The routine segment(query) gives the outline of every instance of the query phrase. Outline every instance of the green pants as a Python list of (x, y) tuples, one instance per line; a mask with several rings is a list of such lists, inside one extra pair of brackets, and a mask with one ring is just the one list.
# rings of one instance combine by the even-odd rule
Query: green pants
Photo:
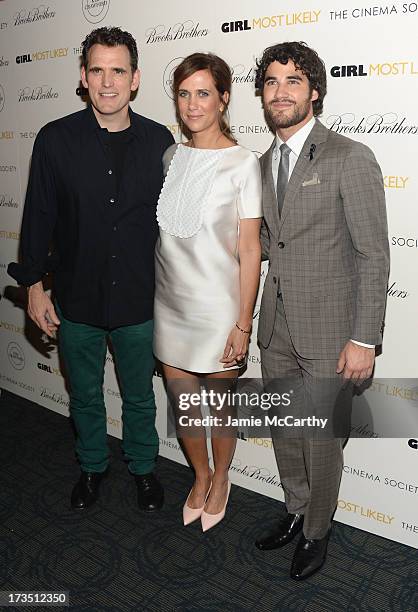
[(158, 451), (158, 436), (155, 426), (156, 409), (152, 381), (154, 362), (152, 348), (153, 320), (141, 324), (120, 327), (110, 330), (66, 320), (58, 307), (58, 313), (61, 323), (59, 329), (59, 346), (64, 361), (70, 388), (70, 410), (77, 432), (76, 451), (82, 470), (90, 472), (102, 472), (106, 470), (109, 460), (109, 453), (107, 445), (107, 420), (103, 392), (104, 370), (108, 336), (111, 340), (122, 399), (122, 407), (123, 437), (122, 446), (131, 474), (145, 474), (153, 471)]

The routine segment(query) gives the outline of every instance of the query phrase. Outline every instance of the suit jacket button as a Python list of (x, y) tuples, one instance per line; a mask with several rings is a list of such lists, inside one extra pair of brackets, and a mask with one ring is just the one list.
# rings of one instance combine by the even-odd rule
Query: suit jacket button
[(278, 247), (281, 249), (283, 249), (285, 245), (284, 243), (280, 241), (278, 244)]
[(273, 279), (273, 283), (276, 284), (277, 283), (277, 279), (274, 275)]

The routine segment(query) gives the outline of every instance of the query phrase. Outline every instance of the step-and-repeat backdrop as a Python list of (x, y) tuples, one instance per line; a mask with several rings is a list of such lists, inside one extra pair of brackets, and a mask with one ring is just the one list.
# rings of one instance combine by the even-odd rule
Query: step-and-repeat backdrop
[[(177, 140), (181, 139), (169, 90), (174, 68), (184, 56), (196, 51), (212, 51), (223, 57), (233, 69), (233, 86), (230, 119), (233, 132), (240, 144), (262, 154), (273, 139), (265, 124), (259, 98), (254, 94), (254, 65), (264, 48), (279, 41), (302, 40), (317, 50), (327, 65), (328, 89), (322, 121), (331, 129), (363, 142), (373, 148), (383, 172), (386, 191), (392, 259), (383, 354), (378, 358), (375, 384), (355, 402), (355, 437), (348, 442), (336, 519), (411, 546), (418, 547), (418, 429), (416, 425), (418, 400), (418, 369), (416, 351), (418, 343), (418, 213), (417, 209), (418, 109), (417, 2), (330, 2), (251, 0), (175, 3), (159, 0), (148, 3), (131, 0), (1, 0), (0, 5), (0, 273), (2, 296), (0, 303), (0, 386), (67, 416), (68, 398), (56, 346), (38, 335), (25, 316), (21, 292), (6, 272), (7, 263), (17, 259), (20, 225), (33, 143), (42, 124), (83, 108), (79, 79), (80, 42), (91, 29), (113, 24), (129, 30), (136, 37), (140, 51), (141, 85), (132, 109), (167, 125)], [(270, 439), (248, 438), (245, 431), (239, 433), (237, 450), (231, 466), (231, 482), (274, 498), (284, 499)], [(104, 387), (108, 411), (109, 434), (121, 437), (120, 394), (109, 352)], [(162, 456), (186, 463), (176, 440), (165, 437), (166, 401), (162, 380), (155, 377)], [(260, 376), (259, 354), (253, 337), (246, 376)], [(387, 429), (381, 424), (382, 414), (396, 416), (393, 437), (386, 439)], [(259, 299), (253, 328), (256, 334)]]

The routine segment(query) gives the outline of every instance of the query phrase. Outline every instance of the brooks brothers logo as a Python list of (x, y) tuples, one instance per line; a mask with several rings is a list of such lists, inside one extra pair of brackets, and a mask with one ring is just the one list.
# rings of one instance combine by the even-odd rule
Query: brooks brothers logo
[(4, 90), (1, 84), (0, 85), (0, 112), (3, 110), (5, 102), (5, 95)]
[(101, 22), (106, 17), (110, 7), (110, 0), (81, 0), (82, 4), (82, 8), (83, 14), (86, 20), (91, 23), (95, 24)]
[(331, 115), (325, 120), (328, 127), (338, 133), (345, 134), (400, 134), (404, 135), (409, 134), (414, 135), (418, 134), (418, 126), (408, 123), (406, 117), (399, 117), (396, 113), (391, 112), (383, 114), (372, 114), (368, 116), (357, 116), (353, 113), (345, 113), (338, 115)]
[(392, 236), (391, 239), (391, 244), (392, 246), (401, 247), (418, 248), (418, 238), (416, 237), (408, 237)]
[(17, 26), (35, 22), (42, 21), (54, 18), (56, 13), (51, 10), (49, 6), (41, 5), (31, 9), (22, 9), (15, 13), (13, 18), (14, 26)]
[(238, 459), (233, 459), (230, 468), (232, 471), (236, 473), (251, 479), (257, 480), (270, 485), (280, 488), (281, 484), (280, 480), (277, 474), (272, 473), (268, 468), (260, 466), (250, 465), (243, 463)]
[(400, 289), (397, 285), (395, 280), (388, 288), (387, 291), (387, 295), (394, 298), (399, 298), (404, 299), (408, 297), (409, 293), (406, 290)]
[(16, 56), (16, 63), (19, 64), (30, 63), (36, 61), (40, 61), (50, 59), (55, 59), (57, 58), (66, 57), (68, 53), (68, 48), (55, 48), (57, 49), (45, 50), (40, 50), (33, 52), (29, 52)]
[(0, 194), (0, 205), (1, 207), (14, 208), (18, 208), (18, 204), (13, 198), (13, 197), (7, 194)]
[(202, 38), (207, 36), (209, 31), (208, 29), (201, 26), (199, 22), (195, 22), (190, 20), (177, 23), (168, 27), (162, 24), (151, 27), (147, 29), (145, 34), (146, 38), (146, 44), (148, 44), (194, 38)]
[(10, 140), (14, 139), (14, 132), (9, 130), (5, 131), (1, 131), (0, 134), (0, 140)]
[(383, 476), (369, 472), (360, 468), (344, 465), (343, 470), (346, 474), (367, 480), (393, 488), (395, 488), (406, 493), (417, 494), (418, 492), (418, 485), (395, 479), (388, 476)]
[(227, 33), (248, 31), (254, 29), (266, 29), (307, 24), (317, 23), (321, 14), (321, 10), (306, 10), (306, 11), (283, 13), (276, 15), (261, 16), (246, 18), (223, 22), (220, 27), (223, 33)]
[(59, 97), (59, 93), (52, 88), (44, 85), (32, 88), (28, 86), (19, 90), (18, 95), (18, 102), (32, 102), (46, 100), (56, 99)]
[(232, 77), (232, 82), (235, 84), (243, 84), (248, 83), (253, 84), (255, 79), (255, 69), (253, 64), (249, 67), (242, 64), (238, 64), (231, 67)]
[(7, 354), (10, 362), (13, 367), (17, 370), (22, 370), (25, 365), (25, 356), (23, 350), (20, 345), (15, 342), (9, 342), (7, 349)]
[(68, 408), (69, 406), (69, 401), (67, 397), (62, 393), (58, 393), (46, 387), (40, 387), (40, 396)]
[(0, 58), (0, 68), (3, 67), (7, 67), (9, 65), (9, 61), (6, 59), (5, 59), (3, 55)]
[(395, 517), (376, 510), (372, 508), (368, 508), (358, 504), (340, 499), (339, 498), (337, 507), (342, 510), (360, 515), (361, 517), (376, 521), (387, 525), (391, 525), (395, 518)]
[(394, 15), (413, 13), (417, 12), (418, 8), (418, 4), (415, 2), (403, 2), (403, 3), (380, 5), (376, 5), (360, 8), (351, 8), (347, 9), (345, 8), (334, 11), (330, 11), (330, 21), (346, 20), (352, 18), (356, 19), (380, 17), (390, 17)]
[(172, 98), (172, 89), (173, 75), (176, 68), (184, 58), (182, 57), (176, 57), (169, 62), (164, 70), (163, 75), (163, 86), (164, 90), (168, 97)]
[(372, 64), (344, 65), (339, 65), (333, 66), (330, 70), (330, 75), (337, 78), (346, 77), (354, 77), (393, 76), (418, 75), (418, 66), (412, 61), (403, 61), (389, 62)]

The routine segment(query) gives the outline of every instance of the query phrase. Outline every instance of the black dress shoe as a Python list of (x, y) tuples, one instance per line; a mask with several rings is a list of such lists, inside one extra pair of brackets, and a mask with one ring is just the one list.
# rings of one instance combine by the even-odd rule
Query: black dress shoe
[(276, 529), (265, 536), (259, 539), (255, 543), (256, 547), (261, 550), (273, 550), (284, 546), (292, 540), (303, 527), (304, 516), (301, 514), (291, 514), (289, 513), (281, 519)]
[(78, 510), (83, 510), (88, 508), (95, 503), (99, 496), (99, 487), (102, 480), (106, 473), (106, 472), (99, 473), (93, 472), (82, 472), (79, 480), (73, 489), (71, 497), (71, 508)]
[(306, 539), (303, 533), (296, 547), (292, 563), (290, 577), (296, 580), (303, 580), (311, 576), (320, 569), (325, 562), (330, 531), (323, 539)]
[(142, 475), (135, 475), (135, 477), (137, 488), (138, 505), (141, 510), (148, 512), (152, 512), (159, 509), (163, 506), (164, 498), (164, 491), (162, 486), (153, 473), (150, 473)]

